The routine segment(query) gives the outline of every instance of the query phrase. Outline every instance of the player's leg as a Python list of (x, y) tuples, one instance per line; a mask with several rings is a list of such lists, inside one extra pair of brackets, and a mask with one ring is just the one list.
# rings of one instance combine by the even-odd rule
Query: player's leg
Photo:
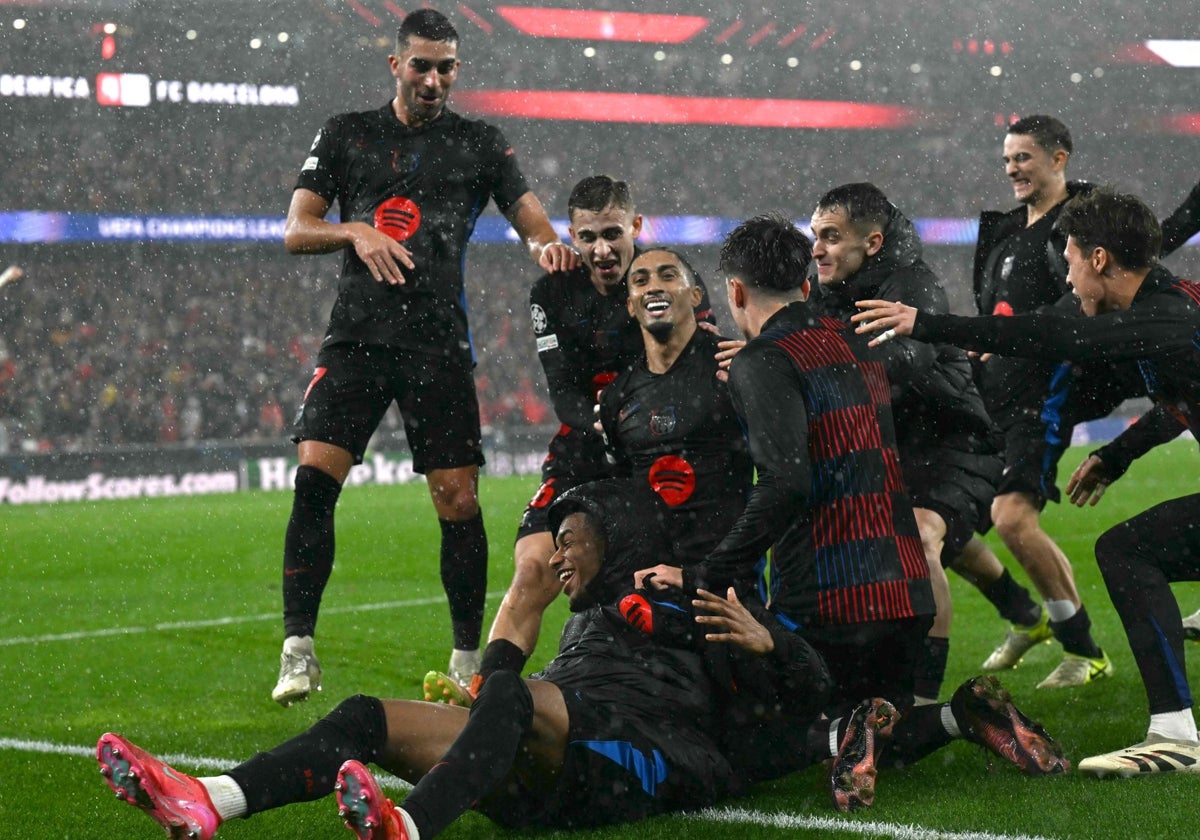
[(1132, 776), (1145, 773), (1172, 772), (1200, 773), (1200, 749), (1185, 665), (1184, 639), (1181, 615), (1169, 585), (1173, 581), (1200, 579), (1200, 534), (1195, 526), (1200, 516), (1200, 494), (1165, 502), (1105, 532), (1096, 543), (1096, 558), (1113, 603), (1122, 622), (1146, 689), (1150, 715), (1146, 741), (1126, 749), (1086, 759), (1080, 764), (1080, 771), (1096, 775)]
[[(555, 549), (553, 536), (549, 530), (546, 512), (551, 501), (575, 483), (568, 478), (555, 476), (546, 468), (543, 482), (526, 507), (519, 526), (514, 551), (514, 574), (493, 622), (477, 674), (468, 682), (459, 682), (436, 672), (427, 673), (424, 686), (426, 699), (469, 706), (481, 683), (491, 674), (500, 670), (520, 672), (537, 645), (544, 611), (561, 591), (561, 585), (550, 569), (549, 561)], [(558, 463), (547, 458), (547, 464)]]
[[(342, 768), (339, 783), (339, 813), (360, 838), (409, 836), (434, 837), (470, 808), (485, 799), (505, 799), (504, 780), (511, 780), (516, 787), (544, 792), (553, 790), (565, 754), (569, 721), (566, 707), (559, 689), (551, 683), (522, 680), (515, 672), (502, 672), (485, 682), (469, 712), (454, 710), (469, 716), (448, 747), (420, 735), (389, 735), (387, 748), (378, 761), (379, 765), (417, 783), (399, 808), (394, 806), (380, 792), (369, 772), (360, 762), (349, 762)], [(411, 723), (406, 704), (399, 702), (387, 706), (389, 733), (411, 733)], [(370, 826), (390, 823), (406, 826), (406, 834), (382, 834), (373, 832)]]
[(315, 629), (324, 591), (333, 569), (335, 550), (334, 514), (341, 488), (352, 466), (359, 461), (390, 400), (371, 371), (369, 357), (357, 348), (334, 346), (321, 352), (315, 374), (307, 388), (294, 425), (299, 461), (296, 473), (293, 506), (285, 534), (282, 583), (285, 638), (278, 681), (272, 693), (273, 699), (285, 706), (306, 698), (310, 692), (321, 688), (321, 672), (314, 650)]
[(952, 620), (952, 605), (948, 580), (942, 562), (942, 551), (947, 529), (946, 523), (941, 514), (934, 510), (922, 507), (913, 507), (928, 568), (937, 611), (931, 628), (924, 641), (924, 654), (917, 668), (914, 685), (915, 701), (919, 706), (937, 702), (945, 674), (950, 643), (949, 637)]
[(449, 670), (462, 680), (468, 680), (478, 670), (487, 581), (488, 542), (478, 495), (478, 468), (484, 463), (478, 402), (471, 369), (452, 360), (433, 360), (418, 353), (397, 353), (391, 378), (412, 454), (414, 471), (424, 474), (441, 529), (440, 558), (441, 579), (449, 602), (453, 639)]
[(1021, 492), (1010, 492), (997, 496), (993, 503), (992, 516), (1001, 539), (1021, 564), (1042, 597), (1051, 630), (1063, 646), (1066, 655), (1062, 663), (1040, 683), (1039, 687), (1068, 687), (1082, 685), (1111, 673), (1111, 662), (1091, 636), (1091, 622), (1076, 590), (1072, 568), (1064, 552), (1042, 528), (1040, 522), (1040, 508), (1032, 494)]

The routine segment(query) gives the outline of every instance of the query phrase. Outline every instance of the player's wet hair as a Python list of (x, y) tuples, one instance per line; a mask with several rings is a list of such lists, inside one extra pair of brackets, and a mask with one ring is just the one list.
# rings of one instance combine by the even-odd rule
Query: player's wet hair
[(408, 14), (397, 30), (396, 37), (396, 55), (401, 54), (408, 45), (410, 38), (414, 36), (432, 41), (457, 43), (460, 39), (457, 30), (443, 14), (433, 9), (423, 8)]
[(1160, 225), (1151, 209), (1135, 195), (1118, 193), (1112, 187), (1100, 187), (1072, 198), (1064, 205), (1055, 226), (1064, 235), (1073, 238), (1083, 252), (1089, 255), (1096, 247), (1104, 248), (1122, 268), (1132, 270), (1147, 269), (1155, 263), (1161, 248), (1162, 234)]
[(875, 230), (883, 231), (891, 217), (893, 206), (884, 193), (871, 182), (859, 182), (842, 185), (829, 190), (817, 201), (816, 212), (830, 212), (839, 209), (844, 212), (849, 222), (861, 236)]
[(779, 214), (764, 214), (745, 221), (727, 236), (722, 246), (719, 261), (720, 270), (727, 277), (736, 276), (748, 285), (769, 292), (789, 292), (799, 289), (805, 282), (807, 269), (812, 257), (812, 243), (791, 221)]
[(632, 211), (634, 207), (631, 191), (626, 182), (614, 179), (607, 175), (593, 175), (583, 179), (576, 184), (569, 195), (567, 208), (569, 218), (573, 218), (574, 213), (579, 209), (597, 213), (601, 212), (611, 205), (626, 211)]
[(1020, 119), (1008, 126), (1007, 133), (1012, 134), (1031, 136), (1040, 147), (1051, 153), (1061, 148), (1069, 154), (1073, 152), (1073, 142), (1070, 132), (1064, 123), (1054, 117), (1046, 115), (1031, 115)]

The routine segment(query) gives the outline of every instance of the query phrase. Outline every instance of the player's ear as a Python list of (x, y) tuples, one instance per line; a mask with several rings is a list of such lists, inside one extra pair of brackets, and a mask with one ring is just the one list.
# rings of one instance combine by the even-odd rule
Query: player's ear
[(869, 234), (866, 240), (866, 252), (868, 257), (873, 256), (881, 250), (884, 242), (884, 234), (880, 231), (876, 230)]
[(643, 223), (643, 216), (640, 214), (635, 215), (631, 225), (632, 233), (632, 238), (637, 238), (640, 234)]
[(632, 318), (636, 318), (636, 310), (634, 304), (633, 299), (627, 296), (626, 301), (626, 306), (628, 314)]
[(800, 300), (807, 301), (810, 295), (811, 289), (811, 281), (806, 277), (800, 288), (802, 296)]

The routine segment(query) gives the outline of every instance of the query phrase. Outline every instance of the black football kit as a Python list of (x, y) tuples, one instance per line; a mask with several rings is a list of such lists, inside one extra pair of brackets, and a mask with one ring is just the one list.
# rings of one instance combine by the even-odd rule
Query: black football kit
[[(966, 318), (918, 313), (912, 337), (926, 341), (947, 341), (967, 349), (1079, 362), (1103, 361), (1135, 363), (1155, 408), (1097, 453), (1108, 481), (1120, 477), (1135, 458), (1187, 430), (1200, 439), (1200, 285), (1175, 278), (1158, 265), (1147, 274), (1128, 309), (1086, 317), (1065, 316), (1055, 312), (1011, 317)], [(1147, 690), (1151, 713), (1175, 711), (1193, 706), (1184, 663), (1184, 642), (1179, 607), (1168, 587), (1171, 581), (1200, 579), (1200, 493), (1159, 504), (1106, 532), (1097, 542), (1096, 556), (1111, 597), (1123, 623)]]
[(620, 374), (601, 396), (600, 418), (616, 464), (615, 472), (644, 479), (668, 506), (667, 526), (676, 565), (685, 566), (702, 560), (740, 517), (753, 478), (753, 469), (741, 424), (735, 413), (725, 383), (717, 379), (719, 338), (699, 328), (667, 372), (660, 374), (649, 371), (643, 358)]

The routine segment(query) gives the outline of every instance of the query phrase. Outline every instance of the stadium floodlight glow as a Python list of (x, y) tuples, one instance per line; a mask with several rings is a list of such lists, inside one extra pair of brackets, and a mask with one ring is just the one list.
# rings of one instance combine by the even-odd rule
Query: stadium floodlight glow
[(1144, 42), (1147, 49), (1171, 66), (1196, 68), (1200, 67), (1200, 40), (1151, 39)]
[(990, 68), (989, 73), (994, 77), (998, 77), (1002, 75), (1003, 71), (1001, 67), (997, 65), (995, 65)]
[(919, 74), (922, 70), (922, 66), (918, 63), (913, 63), (909, 68), (911, 73), (915, 74)]
[(519, 31), (535, 37), (663, 43), (680, 43), (691, 39), (709, 24), (708, 18), (700, 16), (529, 7), (499, 6), (494, 11)]
[(186, 40), (195, 40), (198, 36), (197, 31), (193, 29), (189, 29), (185, 34)]
[(277, 41), (282, 44), (288, 42), (289, 38), (289, 34), (286, 32), (280, 32), (277, 36)]
[(259, 37), (254, 37), (249, 43), (250, 48), (256, 50), (262, 48), (262, 41)]
[(117, 27), (115, 23), (104, 23), (103, 30), (104, 33), (110, 35), (115, 34)]
[(852, 71), (857, 71), (861, 70), (863, 65), (861, 61), (857, 59), (850, 61), (849, 66)]
[(584, 55), (589, 58), (595, 57), (596, 53), (595, 48), (589, 46), (584, 49)]
[(19, 18), (14, 20), (12, 24), (13, 28), (17, 30), (21, 30), (25, 28), (26, 24), (26, 20)]
[(1069, 78), (1071, 82), (1077, 84), (1081, 82), (1083, 78), (1082, 74), (1075, 72), (1071, 74)]
[(570, 91), (503, 90), (473, 90), (455, 92), (456, 101), (462, 110), (480, 116), (595, 122), (599, 121), (650, 124), (692, 124), (787, 128), (874, 129), (898, 128), (916, 123), (925, 115), (923, 111), (905, 106), (839, 101), (680, 96), (648, 94)]
[(653, 55), (654, 59), (661, 62), (666, 59), (666, 53), (661, 50), (657, 50)]
[(791, 68), (795, 68), (799, 66), (799, 59), (794, 56), (790, 56), (786, 62), (787, 66)]
[(732, 64), (733, 58), (731, 54), (726, 53), (720, 56), (720, 60), (721, 64), (726, 65)]

